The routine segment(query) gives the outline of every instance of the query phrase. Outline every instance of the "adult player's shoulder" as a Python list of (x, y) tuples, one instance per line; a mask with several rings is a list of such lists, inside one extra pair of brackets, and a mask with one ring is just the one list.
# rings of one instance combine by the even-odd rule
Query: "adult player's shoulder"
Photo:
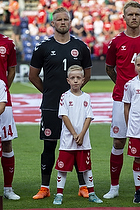
[(125, 32), (120, 32), (120, 33), (113, 37), (110, 41), (108, 46), (112, 45), (114, 43), (118, 43), (118, 41), (124, 37), (125, 37), (127, 36), (123, 33)]
[(53, 38), (52, 37), (48, 37), (46, 38), (35, 46), (34, 51), (36, 51), (41, 48), (46, 48), (46, 45), (51, 45), (49, 44), (53, 42)]
[(4, 42), (9, 43), (15, 44), (14, 43), (13, 39), (12, 39), (9, 37), (5, 35), (1, 34), (0, 35), (0, 43)]
[(86, 45), (83, 41), (75, 36), (71, 35), (71, 40), (76, 42), (80, 44), (85, 44)]

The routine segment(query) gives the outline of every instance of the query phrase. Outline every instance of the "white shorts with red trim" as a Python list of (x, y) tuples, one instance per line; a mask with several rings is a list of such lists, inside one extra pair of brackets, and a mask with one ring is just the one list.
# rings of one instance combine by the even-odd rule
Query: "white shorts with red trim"
[(91, 163), (90, 154), (90, 150), (82, 150), (68, 151), (60, 150), (59, 152), (59, 156), (56, 163), (55, 169), (60, 171), (64, 171), (68, 172), (73, 170), (73, 167), (76, 162), (79, 172), (83, 172), (89, 170), (91, 170)]

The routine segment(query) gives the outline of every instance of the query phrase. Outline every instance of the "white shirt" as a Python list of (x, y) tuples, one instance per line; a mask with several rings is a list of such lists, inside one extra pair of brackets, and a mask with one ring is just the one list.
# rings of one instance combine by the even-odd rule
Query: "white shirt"
[[(62, 115), (67, 115), (70, 120), (74, 129), (78, 135), (82, 130), (83, 126), (86, 118), (90, 118), (93, 119), (93, 115), (92, 111), (90, 98), (89, 94), (82, 92), (82, 95), (78, 96), (72, 94), (70, 90), (69, 90), (63, 94), (62, 95), (60, 101), (59, 108), (59, 112), (58, 114), (59, 118), (62, 118)], [(83, 144), (80, 146), (78, 146), (69, 130), (68, 130), (63, 121), (62, 122), (62, 128), (60, 140), (60, 146), (59, 150), (90, 150), (91, 148), (90, 140), (89, 135), (89, 128), (85, 134), (83, 141)]]
[(124, 94), (123, 99), (122, 101), (126, 103), (131, 103), (129, 114), (128, 125), (127, 133), (127, 137), (140, 138), (140, 81), (138, 75), (131, 80), (126, 83), (124, 87)]
[(7, 96), (6, 85), (3, 80), (0, 79), (0, 102), (7, 102)]

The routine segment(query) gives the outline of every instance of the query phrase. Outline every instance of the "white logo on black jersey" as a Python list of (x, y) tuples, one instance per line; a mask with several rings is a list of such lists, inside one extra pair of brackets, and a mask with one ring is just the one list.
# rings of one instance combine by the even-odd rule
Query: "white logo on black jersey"
[(52, 56), (57, 54), (56, 53), (55, 51), (51, 51), (51, 54)]

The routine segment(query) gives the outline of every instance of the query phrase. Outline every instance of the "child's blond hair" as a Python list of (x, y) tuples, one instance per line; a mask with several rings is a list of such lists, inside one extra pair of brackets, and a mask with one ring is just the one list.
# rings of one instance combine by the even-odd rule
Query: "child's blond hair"
[(69, 74), (73, 71), (81, 71), (82, 76), (84, 77), (84, 71), (82, 67), (78, 65), (73, 65), (69, 67), (68, 70), (67, 75), (69, 78)]

